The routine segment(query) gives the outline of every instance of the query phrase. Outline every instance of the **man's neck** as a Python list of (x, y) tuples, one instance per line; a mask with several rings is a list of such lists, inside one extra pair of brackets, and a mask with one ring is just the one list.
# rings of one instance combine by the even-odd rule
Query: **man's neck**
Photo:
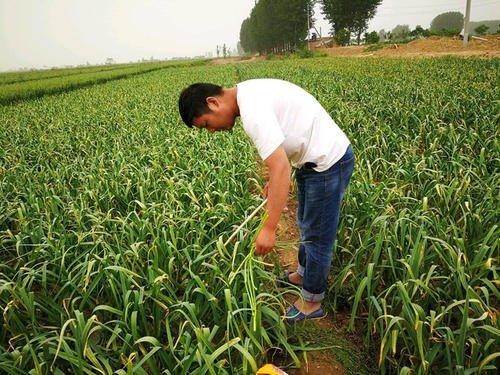
[(235, 117), (239, 116), (240, 114), (238, 105), (237, 100), (237, 86), (235, 86), (231, 88), (223, 88), (224, 96), (228, 95), (227, 96), (227, 100), (228, 99), (232, 109)]

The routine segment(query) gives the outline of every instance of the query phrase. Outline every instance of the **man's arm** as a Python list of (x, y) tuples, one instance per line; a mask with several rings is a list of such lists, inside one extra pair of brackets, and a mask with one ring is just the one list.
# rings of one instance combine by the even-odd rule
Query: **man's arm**
[(280, 216), (286, 204), (290, 185), (290, 177), (291, 169), (284, 148), (280, 146), (264, 161), (269, 170), (269, 181), (267, 198), (268, 198), (267, 206), (268, 212), (268, 216), (263, 226), (256, 239), (256, 255), (264, 255), (271, 251), (274, 246), (276, 239), (276, 231)]

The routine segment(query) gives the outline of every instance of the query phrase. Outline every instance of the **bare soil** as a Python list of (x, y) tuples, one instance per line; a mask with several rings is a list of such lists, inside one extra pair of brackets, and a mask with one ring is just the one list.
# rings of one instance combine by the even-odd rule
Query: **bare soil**
[[(481, 38), (486, 40), (471, 39), (467, 48), (463, 48), (463, 41), (456, 37), (431, 37), (401, 44), (387, 44), (382, 48), (375, 51), (364, 51), (370, 46), (366, 45), (355, 45), (343, 47), (335, 46), (328, 48), (312, 48), (316, 51), (323, 52), (332, 57), (340, 56), (361, 57), (405, 57), (409, 58), (430, 57), (437, 57), (449, 55), (463, 57), (500, 58), (500, 35), (488, 35)], [(210, 62), (213, 64), (223, 64), (248, 63), (261, 60), (265, 60), (265, 56), (254, 56), (250, 58), (246, 57), (234, 57), (214, 59)]]
[(364, 57), (368, 56), (383, 57), (434, 57), (448, 55), (452, 55), (466, 57), (478, 57), (489, 58), (500, 57), (500, 36), (496, 35), (484, 36), (485, 41), (476, 39), (471, 39), (467, 48), (463, 48), (463, 41), (458, 38), (440, 37), (433, 37), (415, 40), (411, 42), (403, 44), (390, 44), (386, 45), (381, 49), (374, 51), (365, 51), (368, 47), (367, 45), (340, 47), (336, 46), (331, 48), (318, 48), (317, 51), (325, 52), (330, 56), (341, 56)]
[[(286, 206), (281, 216), (277, 231), (277, 241), (278, 245), (273, 254), (281, 267), (285, 270), (292, 271), (296, 270), (298, 263), (299, 230), (297, 224), (297, 220), (296, 216), (298, 204), (296, 197), (296, 193), (292, 184)], [(311, 351), (306, 354), (306, 360), (302, 362), (302, 366), (297, 369), (285, 369), (289, 375), (345, 375), (349, 373), (333, 354), (332, 350), (319, 350), (317, 351)], [(326, 334), (330, 338), (330, 342), (335, 341), (335, 337), (339, 337), (339, 345), (351, 338), (342, 337), (348, 322), (348, 318), (342, 314), (336, 313), (334, 319), (334, 314), (329, 314), (323, 319), (307, 322), (308, 325), (301, 328), (311, 336), (315, 338), (314, 331), (320, 331)], [(268, 181), (268, 170), (260, 160), (259, 163), (259, 174), (263, 177), (264, 181)], [(330, 344), (320, 339), (312, 342), (314, 346), (324, 346)], [(295, 301), (296, 295), (288, 294), (285, 299), (291, 304)], [(354, 346), (358, 346), (361, 340), (354, 339), (350, 344)], [(345, 352), (350, 348), (343, 348)]]
[[(281, 216), (277, 232), (277, 240), (289, 243), (290, 247), (277, 250), (278, 259), (281, 267), (289, 271), (296, 271), (298, 263), (297, 253), (299, 241), (299, 231), (297, 226), (296, 217), (298, 203), (292, 191), (289, 197), (288, 202)], [(290, 369), (286, 371), (290, 375), (345, 375), (346, 373), (343, 367), (332, 354), (331, 351), (325, 350), (323, 351), (313, 351), (307, 353), (307, 359), (299, 369)], [(312, 323), (326, 330), (333, 330), (337, 328), (331, 315), (327, 315), (326, 317), (320, 320), (316, 320)], [(287, 299), (290, 303), (294, 302), (295, 296), (289, 295)]]
[(210, 62), (211, 64), (220, 65), (239, 63), (246, 63), (253, 62), (259, 60), (263, 60), (266, 58), (263, 56), (254, 56), (250, 57), (234, 57), (220, 58), (212, 59)]

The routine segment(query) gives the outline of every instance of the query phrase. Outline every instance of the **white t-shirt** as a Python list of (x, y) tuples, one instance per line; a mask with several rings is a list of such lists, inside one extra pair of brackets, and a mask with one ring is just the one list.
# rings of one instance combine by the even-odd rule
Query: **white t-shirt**
[(293, 167), (300, 168), (307, 162), (313, 162), (317, 165), (314, 169), (319, 172), (326, 170), (339, 160), (345, 153), (350, 143), (348, 138), (317, 100), (310, 94), (295, 84), (286, 81), (275, 79), (252, 79), (237, 84), (237, 101), (244, 130), (254, 143), (260, 156), (264, 160), (282, 145)]

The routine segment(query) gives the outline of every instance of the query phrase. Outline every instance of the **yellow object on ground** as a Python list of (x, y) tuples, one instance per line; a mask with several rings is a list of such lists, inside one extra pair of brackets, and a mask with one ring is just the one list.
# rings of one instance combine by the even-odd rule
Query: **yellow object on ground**
[(256, 375), (288, 375), (288, 374), (279, 368), (271, 364), (266, 364), (257, 371)]

